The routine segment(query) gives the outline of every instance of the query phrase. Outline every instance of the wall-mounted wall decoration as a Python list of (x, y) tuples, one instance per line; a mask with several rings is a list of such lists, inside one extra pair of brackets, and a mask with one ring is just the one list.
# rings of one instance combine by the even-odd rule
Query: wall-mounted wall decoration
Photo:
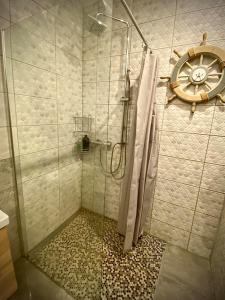
[(166, 79), (170, 81), (170, 87), (174, 95), (168, 98), (168, 103), (177, 97), (181, 100), (192, 104), (191, 112), (195, 112), (197, 103), (204, 103), (216, 97), (218, 97), (222, 103), (225, 103), (225, 99), (221, 94), (225, 87), (225, 50), (213, 45), (206, 45), (207, 33), (203, 33), (203, 39), (199, 46), (191, 48), (182, 56), (178, 51), (174, 50), (179, 59), (173, 69), (171, 76), (159, 77), (162, 79)]

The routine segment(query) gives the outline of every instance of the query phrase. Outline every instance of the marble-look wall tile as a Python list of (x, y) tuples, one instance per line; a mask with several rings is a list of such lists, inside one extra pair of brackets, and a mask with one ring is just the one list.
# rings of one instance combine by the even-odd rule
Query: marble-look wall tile
[(224, 202), (224, 194), (203, 189), (200, 189), (196, 210), (198, 212), (202, 213), (219, 218), (221, 218), (220, 217)]
[(215, 238), (218, 226), (218, 222), (219, 222), (218, 218), (217, 218), (200, 213), (196, 212), (194, 216), (193, 224), (192, 229), (192, 233), (200, 236), (205, 237), (211, 240), (214, 240)]
[(60, 178), (60, 206), (62, 210), (62, 219), (64, 220), (71, 216), (73, 214), (80, 208), (81, 204), (81, 166), (80, 162), (76, 162), (75, 164), (71, 164), (64, 167), (59, 170)]
[(204, 161), (208, 140), (208, 136), (204, 135), (193, 134), (173, 132), (169, 132), (163, 131), (161, 137), (160, 150), (160, 154), (179, 158), (190, 159), (188, 160)]
[(19, 148), (20, 154), (25, 154), (29, 153), (36, 152), (47, 149), (54, 148), (58, 146), (57, 131), (57, 126), (55, 125), (41, 125), (39, 126), (22, 126), (18, 127), (18, 134)]
[[(83, 103), (88, 103), (88, 104), (92, 103), (96, 103), (96, 97), (97, 89), (96, 84), (95, 82), (91, 82), (85, 83), (84, 81), (82, 88), (82, 99)], [(105, 81), (102, 85), (106, 86), (105, 85)], [(97, 83), (101, 85), (101, 83), (102, 82)]]
[(123, 106), (120, 104), (116, 105), (109, 105), (109, 118), (108, 122), (109, 126), (120, 126), (121, 124), (122, 117), (123, 111)]
[(199, 186), (200, 182), (203, 165), (204, 164), (200, 162), (187, 160), (183, 159), (179, 159), (171, 157), (164, 156), (160, 156), (159, 158), (158, 171), (158, 177), (160, 178), (164, 178), (176, 181), (182, 183), (191, 184), (189, 185)]
[(168, 224), (187, 231), (190, 231), (192, 223), (194, 212), (194, 211), (166, 202), (156, 199), (155, 199), (153, 207), (152, 216), (154, 219), (159, 220)]
[(66, 145), (70, 145), (74, 143), (75, 145), (76, 138), (74, 133), (75, 129), (75, 125), (73, 124), (61, 124), (63, 125), (59, 125), (59, 143), (59, 147), (62, 147)]
[(63, 167), (67, 165), (75, 163), (78, 159), (79, 161), (79, 156), (77, 152), (78, 152), (77, 148), (75, 144), (70, 144), (72, 145), (67, 145), (59, 148), (59, 167)]
[(196, 11), (202, 9), (210, 8), (211, 7), (222, 6), (224, 5), (224, 1), (222, 0), (198, 0), (200, 1), (190, 0), (188, 3), (184, 0), (178, 0), (177, 3), (177, 13), (186, 13), (190, 11)]
[(64, 21), (68, 28), (69, 27), (73, 27), (73, 29), (76, 33), (77, 34), (82, 35), (82, 26), (83, 20), (82, 7), (82, 3), (79, 1), (67, 0), (69, 1), (59, 1), (55, 7), (55, 12), (53, 9), (53, 14), (55, 14), (55, 16), (63, 21)]
[(97, 53), (98, 57), (109, 57), (111, 53), (111, 40), (112, 32), (110, 31), (104, 31), (106, 32), (102, 32), (101, 35), (99, 35), (97, 43)]
[(0, 148), (0, 160), (9, 158), (11, 156), (10, 152), (8, 136), (8, 132), (9, 128), (5, 127), (0, 127), (0, 135), (1, 139)]
[[(196, 12), (177, 15), (175, 23), (173, 43), (174, 45), (178, 45), (195, 43), (199, 43), (199, 39), (201, 39), (201, 35), (205, 32), (209, 33), (208, 34), (209, 40), (217, 40), (225, 38), (225, 32), (224, 27), (219, 25), (223, 22), (225, 14), (225, 6), (218, 8), (213, 8), (202, 10)], [(214, 22), (212, 27), (211, 21), (213, 17)]]
[(10, 117), (12, 126), (15, 126), (16, 124), (16, 116), (15, 103), (15, 99), (14, 94), (8, 94), (8, 98), (6, 93), (0, 93), (0, 126), (9, 126), (9, 118), (8, 105), (5, 104), (9, 102), (8, 101), (9, 99)]
[(112, 104), (117, 104), (121, 103), (121, 98), (124, 97), (124, 81), (111, 81), (110, 84), (110, 88), (109, 103)]
[(225, 165), (224, 150), (225, 152), (225, 137), (211, 136), (209, 140), (209, 144), (208, 146), (206, 158), (206, 162), (211, 163), (222, 165)]
[(98, 58), (97, 63), (97, 81), (109, 81), (110, 79), (110, 58), (108, 57), (104, 58)]
[(78, 82), (77, 80), (76, 84), (74, 84), (74, 80), (75, 79), (57, 75), (57, 99), (62, 102), (64, 101), (66, 102), (70, 102), (76, 104), (81, 103), (82, 91), (82, 82)]
[(98, 82), (97, 83), (97, 94), (96, 103), (99, 104), (108, 104), (109, 102), (109, 93), (111, 84), (110, 82), (100, 81)]
[(10, 4), (11, 20), (13, 23), (17, 23), (21, 26), (43, 39), (51, 43), (55, 43), (55, 17), (50, 13), (44, 9), (39, 6), (38, 4), (33, 1), (27, 0), (10, 0)]
[(176, 6), (176, 1), (174, 0), (146, 0), (134, 0), (133, 3), (133, 11), (134, 15), (139, 23), (141, 23), (157, 19), (159, 19), (170, 16), (175, 14)]
[[(3, 19), (0, 15), (0, 29), (6, 29), (7, 30), (10, 26), (10, 22), (4, 18)], [(1, 54), (1, 50), (0, 52)]]
[(54, 229), (59, 225), (59, 204), (58, 171), (55, 171), (28, 181), (24, 182), (23, 187), (23, 191), (25, 211), (25, 216), (27, 232), (28, 242), (28, 250), (30, 250), (36, 245), (40, 242)]
[(194, 253), (200, 256), (207, 258), (209, 258), (213, 245), (213, 241), (208, 239), (208, 238), (203, 237), (193, 234), (191, 234), (189, 243), (188, 248), (189, 251)]
[(155, 192), (155, 198), (156, 198), (163, 201), (183, 207), (185, 207), (194, 210), (197, 201), (198, 193), (198, 189), (199, 188), (169, 180), (162, 180), (158, 179), (156, 183)]
[(55, 74), (20, 62), (14, 61), (13, 63), (14, 73), (14, 77), (15, 93), (20, 94), (38, 97), (51, 98), (56, 98), (56, 76)]
[(108, 120), (108, 105), (96, 105), (96, 125), (99, 125), (104, 126), (102, 125), (107, 124)]
[(221, 192), (225, 192), (225, 166), (224, 166), (209, 164), (206, 163), (204, 167), (203, 175), (201, 185), (202, 188), (210, 189), (211, 190)]
[(57, 17), (55, 27), (56, 25), (55, 31), (56, 29), (56, 46), (60, 48), (66, 52), (67, 53), (69, 53), (74, 56), (80, 60), (82, 59), (82, 37), (80, 33), (78, 28), (78, 33), (76, 29), (76, 24), (78, 24), (78, 22), (74, 22), (69, 24), (65, 20), (61, 20)]
[(186, 105), (175, 105), (171, 104), (165, 109), (164, 116), (163, 125), (163, 129), (169, 131), (184, 132), (202, 134), (209, 134), (213, 117), (214, 106), (198, 106), (195, 113), (191, 115), (190, 109), (190, 105), (184, 104)]
[(0, 3), (0, 16), (7, 20), (10, 20), (10, 13), (9, 4), (9, 0), (2, 0)]
[[(171, 47), (173, 34), (174, 17), (168, 17), (170, 18), (166, 18), (145, 23), (140, 25), (141, 30), (142, 30), (145, 37), (153, 49)], [(142, 51), (142, 41), (136, 30), (132, 30), (132, 38), (131, 51), (134, 52)]]
[(212, 129), (211, 134), (215, 135), (224, 136), (225, 136), (225, 128), (224, 117), (225, 107), (223, 106), (216, 106), (215, 108), (215, 112), (212, 125)]
[[(6, 93), (8, 91), (9, 93), (13, 93), (14, 91), (13, 86), (13, 82), (12, 65), (12, 60), (9, 58), (7, 58), (6, 61), (6, 70), (7, 80), (6, 84), (4, 78), (3, 80), (2, 72), (0, 72), (0, 92), (2, 93)], [(2, 59), (0, 59), (0, 65), (1, 71), (3, 67), (2, 63)], [(7, 88), (6, 86), (7, 83)]]
[(50, 149), (48, 150), (34, 153), (20, 156), (22, 179), (24, 181), (52, 172), (52, 171), (57, 170), (58, 166), (58, 149)]
[(158, 220), (152, 219), (151, 228), (151, 234), (161, 238), (162, 239), (174, 245), (179, 246), (183, 248), (186, 248), (188, 243), (189, 234), (188, 232), (169, 225)]
[(2, 191), (11, 187), (12, 187), (13, 183), (12, 170), (12, 162), (11, 158), (7, 158), (7, 159), (0, 160), (0, 191)]
[(75, 81), (81, 82), (82, 80), (81, 73), (82, 75), (82, 68), (81, 61), (77, 58), (69, 53), (68, 53), (61, 49), (57, 47), (56, 50), (56, 65), (57, 73), (64, 76), (72, 78)]
[(112, 219), (117, 220), (118, 220), (119, 206), (119, 201), (118, 197), (114, 197), (114, 195), (106, 194), (105, 197), (105, 207), (104, 212), (105, 210), (105, 216)]
[(54, 45), (45, 41), (42, 37), (37, 36), (21, 26), (17, 25), (12, 25), (12, 57), (17, 60), (26, 63), (51, 71), (55, 71), (55, 49)]
[(19, 126), (22, 125), (31, 125), (52, 124), (56, 124), (57, 122), (57, 104), (55, 100), (52, 100), (34, 97), (18, 95), (15, 96), (15, 97), (17, 117), (17, 123)]
[(215, 243), (212, 253), (211, 258), (211, 266), (213, 277), (216, 297), (218, 300), (222, 300), (224, 298), (225, 294), (225, 288), (224, 284), (225, 276), (225, 271), (224, 267), (225, 261), (224, 249), (225, 241), (225, 210), (223, 207), (222, 211), (221, 218), (219, 226)]
[(116, 80), (123, 80), (124, 78), (125, 59), (125, 56), (113, 56), (115, 57), (111, 57), (110, 75), (110, 79), (111, 81)]
[(83, 82), (95, 82), (97, 77), (97, 64), (96, 60), (91, 60), (89, 61), (83, 61), (83, 71), (82, 78)]
[(96, 59), (97, 53), (97, 47), (98, 37), (95, 35), (91, 35), (87, 37), (84, 37), (83, 40), (83, 57), (82, 55), (83, 60), (92, 60)]
[(126, 53), (127, 46), (129, 50), (129, 45), (127, 45), (127, 30), (126, 28), (124, 29), (120, 29), (113, 31), (112, 30), (112, 35), (111, 40), (112, 38), (111, 51), (111, 55), (113, 56), (118, 55), (122, 55)]
[[(82, 104), (79, 100), (79, 99), (75, 99), (72, 101), (65, 101), (65, 99), (64, 98), (60, 98), (58, 102), (58, 120), (59, 124), (64, 124), (68, 123), (69, 124), (73, 124), (74, 122), (74, 118), (76, 115), (81, 116), (82, 114)], [(74, 101), (76, 100), (76, 102)]]

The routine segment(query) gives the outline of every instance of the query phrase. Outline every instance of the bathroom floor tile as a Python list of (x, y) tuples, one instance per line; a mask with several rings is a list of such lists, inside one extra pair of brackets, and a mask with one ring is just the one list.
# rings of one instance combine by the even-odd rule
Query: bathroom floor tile
[(56, 283), (67, 291), (72, 296), (76, 299), (146, 299), (151, 300), (155, 289), (156, 282), (159, 272), (162, 257), (165, 246), (165, 242), (148, 234), (144, 234), (136, 246), (127, 253), (123, 254), (123, 237), (117, 233), (117, 223), (114, 221), (83, 209), (81, 209), (76, 215), (72, 221), (54, 236), (44, 243), (42, 243), (29, 254), (29, 260), (39, 268)]
[(74, 300), (71, 296), (67, 294), (65, 290), (61, 288), (57, 285), (48, 277), (43, 273), (39, 270), (32, 264), (25, 259), (21, 258), (16, 262), (15, 267), (16, 274), (18, 285), (18, 289), (15, 294), (7, 300)]
[(168, 244), (164, 253), (162, 261), (161, 266), (159, 277), (156, 287), (156, 291), (153, 300), (215, 300), (213, 293), (211, 282), (212, 281), (209, 262), (207, 259), (198, 256), (189, 252), (178, 247), (174, 246)]

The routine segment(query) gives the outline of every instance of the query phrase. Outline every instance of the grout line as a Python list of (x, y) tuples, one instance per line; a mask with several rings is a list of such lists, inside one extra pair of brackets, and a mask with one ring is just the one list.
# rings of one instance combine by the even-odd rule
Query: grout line
[[(170, 179), (161, 177), (157, 177), (157, 181), (162, 181), (166, 180), (167, 181), (176, 183), (191, 187), (196, 188), (198, 188), (198, 186), (193, 185), (186, 183), (180, 182)], [(209, 188), (204, 187), (200, 187), (201, 190), (205, 190), (216, 193), (223, 195), (225, 195), (225, 192), (218, 191), (209, 189)]]
[[(207, 155), (209, 144), (211, 131), (212, 131), (213, 122), (215, 113), (215, 105), (214, 108), (213, 115), (212, 117), (210, 130), (209, 134), (208, 141), (204, 158), (202, 171), (201, 174), (199, 185), (198, 193), (195, 207), (192, 223), (191, 227), (190, 232), (188, 243), (187, 249), (189, 248), (191, 236), (194, 233), (192, 233), (194, 222), (195, 217), (197, 208), (197, 206), (199, 198), (200, 191), (203, 178), (203, 176), (205, 168)], [(215, 236), (214, 239), (215, 241)]]
[[(57, 171), (58, 177), (57, 175), (58, 191), (58, 205), (59, 213), (61, 210), (61, 202), (60, 183), (60, 154), (59, 149), (60, 145), (59, 130), (59, 110), (58, 91), (58, 78), (56, 74), (55, 76), (55, 87), (56, 105), (56, 115), (57, 125), (56, 123), (57, 129), (57, 164), (58, 166)], [(57, 72), (57, 63), (56, 38), (57, 33), (56, 32), (56, 19), (54, 19), (54, 36), (55, 44), (54, 42), (55, 52), (55, 72)], [(59, 219), (59, 223), (61, 223), (60, 217)]]
[[(153, 218), (153, 220), (157, 220), (156, 221), (167, 225), (174, 228), (185, 232), (189, 234), (189, 231), (186, 230), (175, 226), (168, 223), (164, 221), (160, 220), (156, 218)], [(198, 235), (200, 234), (192, 233), (195, 235), (204, 239), (206, 239), (212, 242), (215, 240), (208, 238), (204, 236)], [(184, 249), (186, 248), (181, 247)], [(188, 251), (190, 252), (189, 249)]]
[[(194, 213), (195, 211), (196, 213), (210, 217), (211, 217), (218, 220), (219, 218), (218, 216), (207, 214), (209, 213), (204, 213), (200, 211), (199, 212), (196, 208), (196, 211), (195, 210), (195, 208), (188, 208), (190, 207), (180, 205), (171, 201), (166, 200), (162, 200), (162, 199), (156, 196), (153, 198), (156, 199), (156, 202), (160, 201), (161, 202), (170, 204), (171, 206), (175, 206), (180, 208), (188, 210)], [(197, 198), (196, 196), (196, 200), (197, 202)]]
[(213, 6), (210, 7), (197, 9), (189, 11), (181, 12), (176, 15), (180, 15), (178, 16), (183, 15), (191, 14), (202, 11), (215, 9), (217, 8), (221, 8), (225, 7), (224, 3), (223, 5)]
[[(158, 133), (159, 137), (158, 137), (159, 139), (158, 144), (159, 142), (158, 155), (157, 169), (157, 173), (156, 175), (154, 189), (152, 197), (152, 209), (150, 213), (149, 220), (150, 218), (149, 225), (149, 232), (151, 232), (152, 222), (152, 216), (154, 207), (154, 203), (156, 187), (156, 183), (158, 176), (158, 171), (159, 161), (161, 145), (161, 139), (162, 137), (160, 133), (160, 128), (163, 128), (163, 123), (164, 119), (165, 109), (163, 109), (162, 118), (162, 122), (160, 126), (159, 121), (159, 111), (158, 114), (158, 121), (159, 131)], [(173, 39), (175, 27), (176, 16), (177, 4), (177, 0), (176, 1), (175, 14), (173, 26), (173, 29), (171, 37), (171, 41), (170, 56), (169, 61), (170, 61), (172, 54)], [(165, 93), (164, 97), (164, 101), (166, 101), (166, 99), (167, 95)], [(167, 87), (168, 89), (168, 85), (167, 83)], [(157, 104), (156, 107), (157, 109)]]

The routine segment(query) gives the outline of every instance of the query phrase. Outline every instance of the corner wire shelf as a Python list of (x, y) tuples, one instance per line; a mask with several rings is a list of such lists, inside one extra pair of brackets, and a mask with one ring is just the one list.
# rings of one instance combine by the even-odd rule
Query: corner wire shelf
[(92, 123), (93, 119), (92, 116), (88, 115), (90, 116), (80, 116), (82, 117), (76, 116), (74, 117), (75, 127), (75, 133), (90, 133), (92, 128)]
[[(77, 146), (79, 147), (79, 152), (82, 154), (86, 154), (90, 151), (83, 150), (82, 147), (82, 137), (84, 134), (91, 135), (93, 119), (91, 115), (87, 116), (74, 116), (75, 128), (74, 134), (76, 135), (77, 133), (79, 136), (79, 138), (77, 142)], [(93, 140), (94, 139), (90, 139), (90, 143), (96, 146), (100, 145), (105, 146), (108, 148), (112, 147), (111, 146), (111, 142), (109, 141), (103, 141), (99, 139)]]

